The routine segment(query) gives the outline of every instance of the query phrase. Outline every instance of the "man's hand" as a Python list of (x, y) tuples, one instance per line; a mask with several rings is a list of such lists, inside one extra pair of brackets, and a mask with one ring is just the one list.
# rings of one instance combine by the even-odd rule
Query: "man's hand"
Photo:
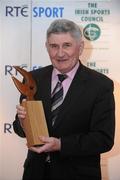
[(39, 137), (40, 141), (42, 141), (44, 145), (43, 145), (39, 147), (30, 147), (29, 149), (33, 151), (38, 153), (47, 152), (60, 151), (61, 147), (61, 143), (60, 139), (52, 137), (46, 137), (43, 136)]
[[(24, 107), (20, 105), (16, 105), (17, 113), (20, 123), (22, 128), (24, 129), (24, 127), (23, 123), (25, 119), (26, 115), (26, 111)], [(23, 101), (26, 101), (24, 98)]]

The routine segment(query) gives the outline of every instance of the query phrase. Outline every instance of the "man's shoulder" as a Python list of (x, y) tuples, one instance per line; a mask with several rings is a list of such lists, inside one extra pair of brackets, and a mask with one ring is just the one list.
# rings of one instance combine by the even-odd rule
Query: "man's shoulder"
[(40, 74), (43, 75), (41, 74), (45, 74), (52, 71), (53, 67), (52, 65), (48, 65), (48, 66), (37, 68), (39, 69), (33, 70), (31, 72), (33, 76), (36, 76)]
[(83, 65), (83, 70), (86, 74), (89, 80), (91, 80), (91, 82), (93, 82), (94, 84), (98, 84), (105, 85), (103, 84), (108, 85), (109, 85), (113, 84), (113, 80), (106, 75), (96, 71), (96, 70), (91, 69)]

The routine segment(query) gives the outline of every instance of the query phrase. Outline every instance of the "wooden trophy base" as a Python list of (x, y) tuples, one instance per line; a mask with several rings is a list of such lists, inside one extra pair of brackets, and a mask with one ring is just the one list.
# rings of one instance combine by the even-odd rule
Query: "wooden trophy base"
[(41, 136), (45, 136), (47, 137), (49, 136), (47, 126), (43, 108), (42, 101), (23, 101), (22, 104), (22, 106), (24, 106), (26, 110), (27, 114), (26, 113), (26, 118), (24, 122), (24, 127), (27, 140), (27, 146), (29, 147), (34, 146), (38, 146), (44, 144), (40, 141), (39, 137)]

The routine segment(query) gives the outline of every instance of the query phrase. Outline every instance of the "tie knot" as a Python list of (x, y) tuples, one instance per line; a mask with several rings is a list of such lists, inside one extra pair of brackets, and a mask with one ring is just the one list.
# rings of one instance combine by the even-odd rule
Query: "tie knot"
[(65, 74), (58, 74), (58, 78), (60, 82), (63, 82), (67, 77), (67, 75)]

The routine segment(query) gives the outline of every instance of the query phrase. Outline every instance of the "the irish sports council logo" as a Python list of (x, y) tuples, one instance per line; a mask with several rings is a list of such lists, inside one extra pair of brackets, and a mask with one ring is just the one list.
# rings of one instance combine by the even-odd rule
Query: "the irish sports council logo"
[(86, 39), (91, 41), (95, 41), (96, 40), (100, 37), (101, 31), (99, 27), (97, 26), (99, 25), (93, 24), (89, 24), (83, 29), (83, 33)]

